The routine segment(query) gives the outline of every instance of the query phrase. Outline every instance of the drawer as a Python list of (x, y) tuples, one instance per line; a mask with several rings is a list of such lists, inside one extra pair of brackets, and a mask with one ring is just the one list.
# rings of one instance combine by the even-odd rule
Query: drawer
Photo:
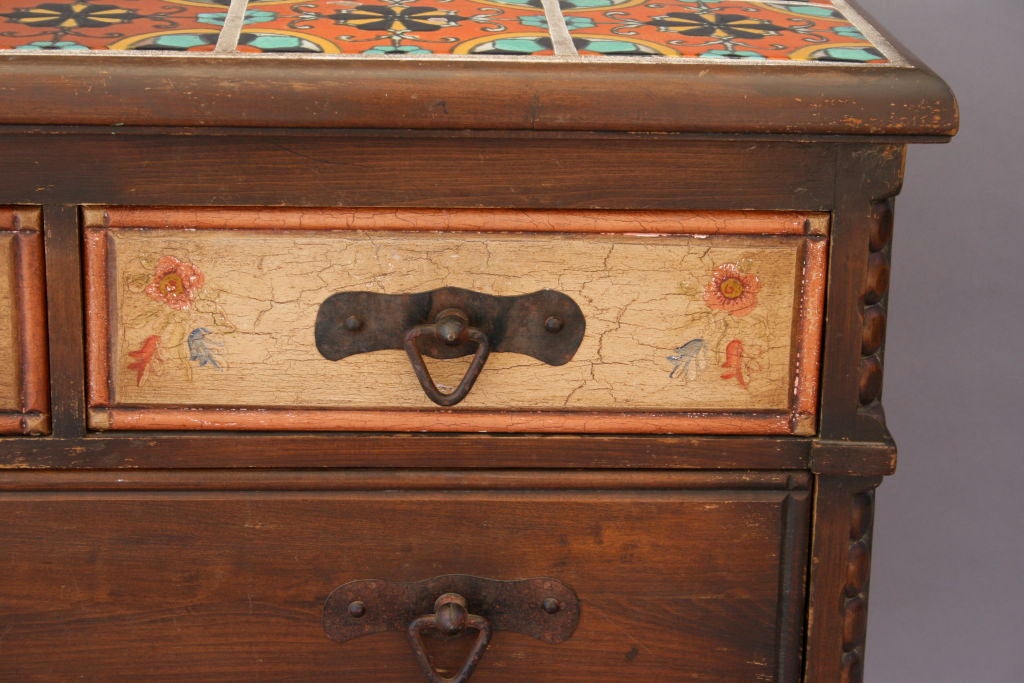
[[(333, 680), (408, 683), (425, 680), (402, 631), (379, 632), (339, 644), (328, 639), (321, 621), (325, 601), (336, 587), (361, 579), (408, 582), (457, 573), (505, 581), (545, 577), (564, 583), (578, 596), (579, 622), (569, 639), (554, 645), (515, 631), (496, 629), (472, 679), (474, 683), (668, 681), (793, 681), (798, 679), (809, 508), (805, 474), (608, 474), (422, 475), (327, 474), (315, 478), (275, 474), (275, 490), (103, 491), (153, 485), (145, 473), (124, 472), (97, 484), (99, 475), (64, 476), (62, 493), (20, 491), (0, 495), (5, 553), (0, 558), (0, 678), (7, 680)], [(473, 634), (432, 645), (439, 666), (456, 666)], [(220, 487), (225, 479), (215, 472), (200, 474), (180, 486)], [(175, 486), (169, 477), (160, 477), (159, 487)]]
[(39, 209), (26, 207), (10, 208), (0, 207), (0, 433), (44, 434), (49, 429), (48, 404), (47, 348), (45, 330), (45, 292), (43, 276), (43, 256)]
[[(754, 212), (621, 212), (369, 210), (172, 210), (109, 208), (87, 210), (86, 253), (91, 428), (96, 429), (220, 429), (717, 433), (813, 433), (828, 229), (825, 214)], [(441, 310), (463, 310), (461, 343), (447, 348), (438, 341)], [(468, 384), (473, 387), (458, 404), (438, 406), (426, 394), (452, 395)], [(489, 341), (490, 356), (467, 334), (474, 328)], [(407, 339), (414, 327), (432, 342)], [(485, 362), (473, 383), (473, 358)]]

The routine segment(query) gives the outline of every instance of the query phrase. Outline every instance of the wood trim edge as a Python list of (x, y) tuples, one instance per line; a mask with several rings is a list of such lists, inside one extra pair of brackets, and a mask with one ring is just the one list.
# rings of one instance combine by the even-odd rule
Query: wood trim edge
[(799, 501), (806, 501), (810, 484), (810, 475), (804, 472), (768, 472), (629, 470), (580, 471), (514, 470), (467, 471), (453, 470), (407, 471), (380, 470), (342, 471), (209, 469), (200, 471), (139, 470), (114, 472), (104, 471), (64, 471), (58, 472), (0, 471), (0, 490), (19, 491), (48, 490), (74, 491), (203, 490), (311, 490), (334, 491), (387, 490), (596, 490), (763, 490), (783, 492)]
[(805, 680), (814, 682), (839, 681), (857, 683), (862, 681), (867, 622), (874, 498), (874, 492), (881, 479), (874, 477), (843, 477), (821, 476), (815, 479), (813, 539), (811, 552), (806, 649)]
[(829, 214), (820, 212), (760, 211), (657, 211), (525, 209), (457, 209), (344, 207), (308, 208), (135, 207), (111, 206), (87, 208), (86, 227), (171, 229), (318, 230), (365, 230), (590, 233), (788, 235), (818, 234), (823, 222), (827, 225)]
[[(42, 233), (36, 228), (28, 232), (20, 232), (16, 238), (16, 267), (18, 282), (19, 330), (22, 358), (22, 408), (24, 412), (44, 414), (49, 411), (49, 355), (46, 318), (46, 294), (45, 271)], [(35, 420), (28, 430), (37, 430), (42, 426), (42, 422)]]
[(801, 435), (810, 435), (816, 432), (820, 384), (821, 358), (823, 339), (824, 313), (829, 243), (824, 239), (809, 239), (805, 246), (805, 258), (799, 307), (800, 325), (797, 342), (797, 366), (795, 374), (795, 390), (793, 433)]
[[(636, 131), (640, 120), (649, 132), (823, 134), (952, 136), (959, 126), (956, 104), (948, 85), (925, 69), (887, 66), (876, 68), (822, 64), (813, 66), (655, 63), (636, 64), (591, 61), (582, 69), (578, 63), (488, 60), (299, 59), (269, 55), (259, 59), (117, 54), (61, 55), (59, 69), (51, 55), (0, 55), (0, 78), (16, 94), (0, 114), (0, 123), (38, 125), (184, 125), (264, 127), (609, 131)], [(92, 93), (92, 106), (82, 107), (78, 98), (84, 87)], [(763, 106), (750, 107), (747, 99), (756, 91)], [(609, 83), (616, 83), (616, 97), (608, 97)]]
[(812, 440), (810, 448), (810, 470), (816, 474), (842, 476), (887, 476), (895, 473), (897, 461), (897, 449), (892, 439), (876, 442), (860, 442), (825, 440)]
[(755, 414), (723, 414), (607, 413), (446, 411), (233, 409), (221, 408), (94, 408), (88, 411), (88, 427), (94, 430), (148, 430), (301, 431), (321, 432), (330, 431), (449, 432), (623, 434), (750, 434), (781, 435), (792, 433), (791, 416), (788, 412)]
[(110, 349), (108, 267), (108, 240), (106, 231), (93, 227), (86, 227), (84, 231), (83, 247), (85, 302), (87, 406), (93, 407), (110, 405)]

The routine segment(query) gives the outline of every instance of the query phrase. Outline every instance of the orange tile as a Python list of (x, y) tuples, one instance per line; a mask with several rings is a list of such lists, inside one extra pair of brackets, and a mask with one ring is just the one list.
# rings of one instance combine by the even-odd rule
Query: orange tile
[(419, 55), (434, 54), (551, 55), (552, 49), (543, 9), (512, 2), (488, 2), (481, 0), (379, 0), (366, 4), (348, 0), (316, 0), (312, 2), (250, 2), (238, 51), (337, 53), (376, 55), (398, 54)]
[(215, 47), (227, 9), (226, 2), (201, 2), (177, 0), (72, 0), (68, 1), (0, 0), (0, 49), (24, 51), (135, 50), (209, 51)]
[(725, 1), (711, 0), (563, 0), (563, 14), (577, 51), (584, 56), (615, 55), (685, 57), (689, 58), (883, 63), (889, 61), (839, 10), (827, 3)]

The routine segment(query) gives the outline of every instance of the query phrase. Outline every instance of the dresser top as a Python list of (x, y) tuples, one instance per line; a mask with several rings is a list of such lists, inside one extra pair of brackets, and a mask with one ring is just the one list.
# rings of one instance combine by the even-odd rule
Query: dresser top
[(0, 80), (17, 104), (0, 115), (0, 123), (139, 125), (455, 128), (514, 130), (620, 130), (662, 132), (839, 134), (949, 136), (956, 130), (956, 106), (947, 87), (921, 64), (901, 51), (846, 0), (756, 2), (748, 0), (367, 0), (307, 0), (0, 0)]

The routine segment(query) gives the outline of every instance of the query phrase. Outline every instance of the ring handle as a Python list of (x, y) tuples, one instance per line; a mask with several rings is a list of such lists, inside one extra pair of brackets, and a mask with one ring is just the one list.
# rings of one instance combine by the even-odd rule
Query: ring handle
[[(433, 323), (414, 326), (405, 334), (404, 347), (416, 375), (425, 394), (435, 403), (442, 406), (453, 406), (462, 401), (472, 388), (489, 356), (490, 350), (490, 341), (485, 333), (469, 324), (468, 316), (461, 310), (456, 308), (441, 310)], [(433, 380), (425, 363), (418, 342), (419, 338), (431, 334), (448, 346), (455, 346), (469, 342), (475, 343), (477, 347), (473, 358), (465, 374), (457, 387), (450, 393), (443, 393)]]
[[(457, 593), (445, 593), (435, 600), (434, 613), (416, 618), (409, 624), (408, 631), (411, 647), (421, 667), (431, 683), (466, 683), (469, 679), (489, 643), (492, 633), (491, 624), (485, 617), (468, 613), (466, 599)], [(424, 646), (422, 634), (426, 631), (435, 630), (446, 636), (457, 636), (467, 628), (477, 630), (477, 637), (473, 648), (460, 670), (453, 677), (444, 677), (437, 673), (430, 662)]]

